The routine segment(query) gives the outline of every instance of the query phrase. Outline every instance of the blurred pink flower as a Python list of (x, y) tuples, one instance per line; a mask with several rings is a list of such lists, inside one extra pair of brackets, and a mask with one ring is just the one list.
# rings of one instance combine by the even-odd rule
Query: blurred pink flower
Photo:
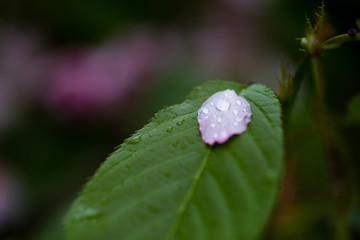
[(66, 113), (80, 115), (103, 110), (116, 104), (123, 100), (125, 101), (124, 97), (137, 88), (143, 88), (149, 75), (156, 69), (159, 47), (154, 37), (146, 32), (140, 32), (132, 35), (127, 38), (120, 41), (116, 40), (92, 50), (70, 50), (60, 56), (56, 62), (49, 76), (45, 97), (45, 101), (48, 106), (62, 113)]
[(253, 21), (249, 21), (249, 16), (238, 16), (227, 9), (208, 19), (206, 25), (194, 33), (192, 38), (195, 51), (196, 56), (200, 65), (204, 68), (205, 72), (209, 72), (218, 75), (232, 76), (230, 74), (246, 73), (251, 72), (256, 64), (254, 64), (259, 56), (259, 33), (256, 26)]
[(245, 11), (258, 12), (263, 11), (263, 10), (274, 2), (273, 0), (220, 0), (223, 1), (226, 5), (227, 3), (228, 7), (241, 9), (241, 10)]
[(12, 122), (21, 109), (26, 105), (30, 103), (34, 96), (38, 96), (44, 73), (48, 63), (47, 58), (38, 56), (38, 52), (41, 44), (41, 35), (35, 31), (21, 29), (13, 27), (0, 28), (0, 132), (6, 129)]
[(278, 76), (279, 60), (283, 55), (269, 39), (266, 35), (261, 20), (257, 14), (244, 8), (229, 5), (220, 7), (204, 21), (203, 25), (192, 34), (191, 38), (192, 52), (196, 63), (210, 79), (218, 79), (241, 80), (245, 82), (261, 82), (276, 90), (277, 88), (277, 80)]

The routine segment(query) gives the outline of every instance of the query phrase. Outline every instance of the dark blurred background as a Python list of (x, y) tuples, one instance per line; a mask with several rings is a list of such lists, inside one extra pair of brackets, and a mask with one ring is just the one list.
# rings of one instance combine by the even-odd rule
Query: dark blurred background
[[(297, 38), (305, 36), (305, 14), (311, 15), (322, 2), (306, 0), (213, 0), (153, 1), (77, 0), (0, 0), (0, 239), (62, 239), (62, 217), (69, 205), (98, 166), (123, 140), (146, 123), (156, 111), (163, 107), (182, 102), (193, 87), (207, 80), (220, 79), (248, 83), (259, 82), (277, 91), (281, 63), (285, 62), (291, 72), (302, 53)], [(310, 74), (306, 74), (288, 129), (287, 164), (280, 202), (264, 237), (268, 239), (337, 239), (333, 230), (338, 224), (333, 216), (334, 203), (331, 197), (335, 188), (343, 188), (342, 178), (331, 178), (323, 147), (309, 110)], [(329, 113), (345, 140), (344, 147), (354, 169), (360, 169), (356, 160), (359, 153), (359, 120), (349, 123), (347, 119), (348, 104), (360, 91), (359, 55), (360, 47), (359, 43), (349, 43), (340, 48), (323, 53), (326, 81), (326, 102)], [(327, 0), (326, 5), (328, 27), (334, 35), (343, 33), (355, 26), (356, 19), (360, 17), (360, 2), (356, 0)], [(347, 213), (351, 239), (360, 239), (360, 210), (357, 206), (357, 192), (348, 196), (355, 202)], [(332, 162), (330, 170), (343, 164)], [(358, 104), (352, 107), (356, 113)]]

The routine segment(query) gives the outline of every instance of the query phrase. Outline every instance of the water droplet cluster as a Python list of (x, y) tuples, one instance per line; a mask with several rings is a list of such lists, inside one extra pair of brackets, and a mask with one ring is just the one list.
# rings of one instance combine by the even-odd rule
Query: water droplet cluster
[(198, 117), (197, 117), (202, 138), (204, 142), (210, 145), (217, 143), (224, 143), (232, 136), (242, 134), (247, 128), (248, 123), (250, 122), (252, 113), (251, 111), (250, 104), (243, 97), (239, 96), (233, 90), (229, 90), (221, 91), (216, 93), (206, 100), (198, 111)]

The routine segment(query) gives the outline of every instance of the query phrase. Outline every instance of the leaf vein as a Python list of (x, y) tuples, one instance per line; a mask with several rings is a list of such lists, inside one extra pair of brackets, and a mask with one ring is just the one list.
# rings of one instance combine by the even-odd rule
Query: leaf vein
[(262, 107), (257, 104), (257, 103), (252, 100), (248, 98), (247, 100), (253, 104), (255, 107), (256, 105), (257, 110), (258, 108), (261, 113), (262, 111), (262, 113), (268, 121), (272, 126), (273, 127), (275, 126), (272, 120), (271, 119)]
[(207, 153), (204, 157), (203, 163), (202, 164), (198, 172), (195, 174), (193, 183), (188, 192), (183, 203), (180, 206), (178, 210), (178, 216), (175, 222), (170, 230), (169, 235), (165, 238), (168, 239), (173, 239), (176, 235), (180, 228), (182, 222), (184, 218), (185, 213), (188, 209), (194, 194), (196, 190), (199, 185), (200, 180), (206, 169), (208, 165), (210, 151), (209, 149)]

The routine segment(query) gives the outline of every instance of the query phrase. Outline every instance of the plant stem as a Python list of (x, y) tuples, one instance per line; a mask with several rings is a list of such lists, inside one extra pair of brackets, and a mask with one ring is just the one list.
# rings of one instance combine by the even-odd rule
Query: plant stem
[[(352, 167), (351, 160), (349, 156), (345, 141), (339, 133), (335, 130), (335, 126), (331, 123), (331, 118), (327, 112), (324, 102), (325, 81), (320, 57), (316, 50), (311, 55), (311, 67), (315, 91), (313, 106), (313, 112), (317, 127), (323, 143), (330, 172), (333, 174), (332, 181), (335, 203), (334, 216), (334, 236), (336, 240), (345, 240), (349, 239), (349, 217), (353, 206), (354, 188), (354, 173)], [(341, 182), (341, 187), (336, 186)]]
[(323, 100), (324, 94), (324, 87), (325, 89), (323, 70), (322, 72), (322, 67), (320, 59), (321, 58), (317, 55), (311, 57), (311, 65), (314, 83), (314, 85), (317, 97), (317, 99), (321, 105)]

